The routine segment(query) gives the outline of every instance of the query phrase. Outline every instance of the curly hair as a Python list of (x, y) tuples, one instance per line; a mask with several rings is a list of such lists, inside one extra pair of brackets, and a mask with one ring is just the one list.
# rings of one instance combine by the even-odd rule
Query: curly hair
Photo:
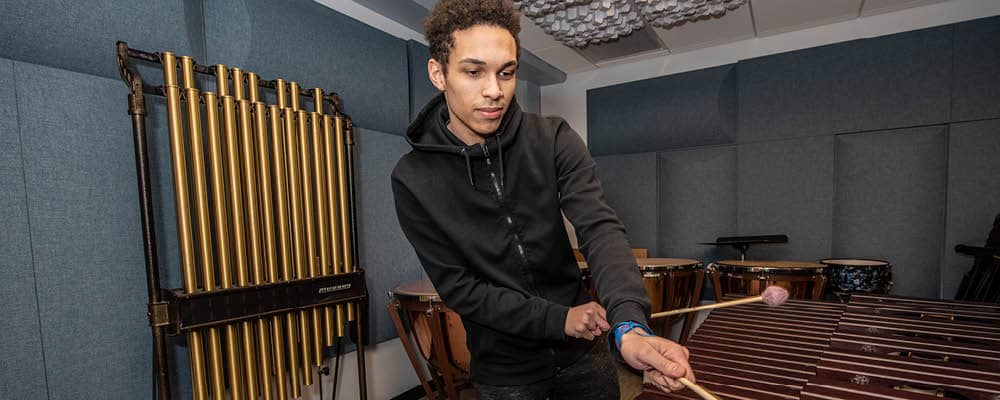
[(480, 24), (495, 26), (508, 30), (514, 38), (517, 46), (517, 57), (521, 56), (518, 35), (520, 31), (520, 15), (514, 8), (510, 0), (439, 0), (424, 22), (425, 36), (428, 42), (431, 57), (440, 63), (447, 64), (450, 51), (454, 45), (454, 39), (453, 32), (470, 28)]

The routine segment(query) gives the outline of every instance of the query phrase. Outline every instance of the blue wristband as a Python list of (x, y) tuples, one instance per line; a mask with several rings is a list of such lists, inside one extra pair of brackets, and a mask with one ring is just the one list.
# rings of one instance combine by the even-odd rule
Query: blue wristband
[(639, 331), (635, 332), (641, 336), (652, 336), (651, 331), (648, 327), (641, 323), (630, 320), (618, 323), (613, 328), (615, 343), (620, 352), (621, 346), (621, 339), (624, 334), (640, 327), (645, 332)]

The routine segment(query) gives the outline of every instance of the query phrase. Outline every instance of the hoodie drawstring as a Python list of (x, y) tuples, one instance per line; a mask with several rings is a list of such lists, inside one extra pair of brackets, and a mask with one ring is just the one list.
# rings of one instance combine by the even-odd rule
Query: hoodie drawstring
[(471, 166), (471, 161), (466, 148), (461, 148), (461, 152), (465, 159), (467, 167), (467, 172), (469, 177), (470, 183), (474, 190), (478, 190), (475, 183)]

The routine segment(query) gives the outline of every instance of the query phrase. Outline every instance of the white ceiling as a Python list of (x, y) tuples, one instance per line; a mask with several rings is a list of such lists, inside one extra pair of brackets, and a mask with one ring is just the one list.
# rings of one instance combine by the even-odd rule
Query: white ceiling
[(748, 0), (747, 4), (728, 12), (721, 17), (690, 22), (667, 29), (652, 27), (663, 44), (664, 49), (596, 64), (586, 58), (573, 48), (562, 44), (546, 34), (528, 18), (522, 17), (521, 45), (547, 62), (567, 73), (577, 73), (632, 61), (638, 58), (646, 58), (710, 47), (722, 44), (798, 30), (950, 0)]

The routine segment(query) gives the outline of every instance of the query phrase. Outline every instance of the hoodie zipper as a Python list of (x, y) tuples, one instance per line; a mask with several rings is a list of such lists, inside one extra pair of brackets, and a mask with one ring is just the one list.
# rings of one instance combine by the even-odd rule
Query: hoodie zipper
[[(488, 169), (490, 179), (496, 195), (500, 203), (503, 204), (504, 200), (501, 186), (494, 171), (492, 163), (488, 149), (484, 143), (480, 143), (480, 147), (483, 152)], [(527, 267), (529, 263), (527, 257), (520, 234), (515, 229), (512, 217), (508, 214), (505, 219), (508, 224), (508, 228), (512, 231), (514, 238), (515, 248), (521, 262), (522, 267)], [(533, 291), (538, 292), (535, 287), (534, 280), (531, 274), (526, 274), (530, 285)]]

